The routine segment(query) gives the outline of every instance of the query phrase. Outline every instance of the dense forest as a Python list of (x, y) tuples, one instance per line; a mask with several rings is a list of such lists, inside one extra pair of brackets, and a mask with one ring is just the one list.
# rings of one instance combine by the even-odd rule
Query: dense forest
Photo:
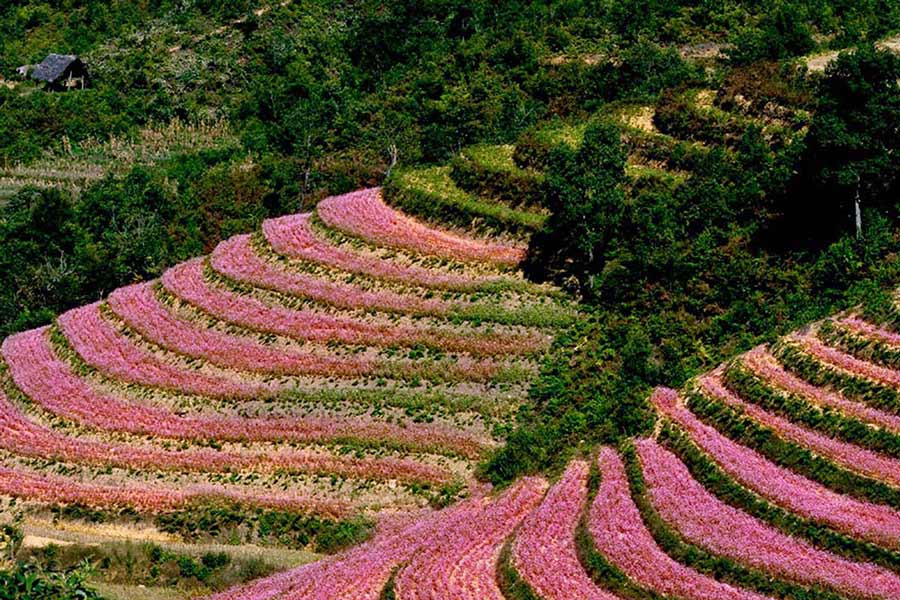
[[(267, 218), (309, 209), (326, 196), (378, 184), (427, 214), (428, 197), (403, 196), (410, 169), (449, 168), (456, 186), (494, 198), (524, 198), (549, 216), (531, 237), (524, 269), (531, 280), (556, 283), (582, 302), (580, 318), (556, 340), (504, 446), (482, 465), (481, 477), (502, 485), (521, 475), (560, 467), (582, 448), (652, 430), (655, 416), (646, 398), (654, 385), (677, 386), (722, 361), (805, 323), (862, 302), (876, 309), (900, 278), (900, 83), (900, 57), (874, 43), (900, 31), (900, 3), (887, 0), (671, 1), (460, 2), (453, 0), (383, 2), (150, 0), (12, 0), (0, 8), (0, 337), (51, 322), (58, 313), (103, 297), (121, 285), (153, 279), (178, 262), (211, 250), (222, 238), (253, 229)], [(37, 82), (16, 79), (17, 66), (38, 63), (50, 52), (79, 54), (91, 72), (90, 89), (47, 94)], [(75, 598), (84, 583), (81, 569), (43, 579), (40, 596), (22, 596), (35, 566), (0, 573), (0, 590), (14, 597)], [(474, 150), (485, 143), (515, 146), (505, 179), (470, 170)], [(808, 71), (802, 56), (844, 50), (821, 74)], [(27, 185), (3, 185), (26, 172)], [(633, 125), (649, 107), (649, 124)]]

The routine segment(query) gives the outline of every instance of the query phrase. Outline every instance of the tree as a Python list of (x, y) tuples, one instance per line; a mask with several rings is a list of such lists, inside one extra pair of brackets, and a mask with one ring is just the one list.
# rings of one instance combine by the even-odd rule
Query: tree
[(865, 232), (862, 214), (869, 209), (878, 211), (893, 221), (898, 219), (900, 172), (900, 58), (891, 52), (878, 50), (873, 45), (865, 45), (852, 52), (843, 52), (828, 69), (819, 87), (818, 104), (808, 136), (801, 170), (808, 185), (808, 200), (805, 204), (807, 215), (819, 228), (844, 230), (848, 221), (852, 222), (857, 237), (862, 238)]
[(533, 236), (525, 266), (529, 275), (539, 280), (575, 277), (583, 293), (589, 294), (592, 290), (593, 275), (602, 268), (606, 252), (616, 235), (625, 213), (623, 186), (626, 154), (621, 141), (619, 128), (614, 123), (602, 121), (591, 125), (586, 131), (581, 146), (576, 150), (567, 145), (560, 145), (550, 153), (546, 174), (546, 204), (552, 213), (543, 231)]

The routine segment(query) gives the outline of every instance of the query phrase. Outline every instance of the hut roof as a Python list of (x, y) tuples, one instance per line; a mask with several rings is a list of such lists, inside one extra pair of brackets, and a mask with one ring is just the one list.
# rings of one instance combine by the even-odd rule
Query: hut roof
[(39, 64), (35, 66), (31, 76), (35, 79), (47, 82), (54, 82), (64, 73), (69, 66), (76, 62), (80, 62), (77, 56), (73, 55), (50, 54)]

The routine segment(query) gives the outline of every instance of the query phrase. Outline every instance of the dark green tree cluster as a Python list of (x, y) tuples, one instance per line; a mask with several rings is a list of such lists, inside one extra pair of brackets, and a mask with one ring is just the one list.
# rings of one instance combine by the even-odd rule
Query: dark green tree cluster
[(852, 230), (857, 238), (865, 237), (870, 219), (880, 220), (886, 218), (893, 224), (900, 220), (900, 56), (865, 45), (854, 51), (842, 53), (828, 69), (818, 88), (818, 103), (806, 142), (806, 149), (801, 166), (799, 210), (793, 215), (796, 221), (806, 221), (806, 230), (812, 236), (828, 240)]
[[(748, 348), (853, 304), (883, 298), (883, 290), (900, 282), (897, 201), (898, 129), (897, 58), (868, 47), (842, 56), (820, 82), (808, 138), (771, 146), (761, 125), (750, 124), (734, 145), (706, 147), (703, 160), (691, 161), (689, 175), (674, 185), (641, 185), (622, 179), (623, 145), (613, 126), (593, 126), (578, 151), (565, 146), (553, 150), (546, 162), (546, 195), (553, 213), (544, 232), (532, 238), (529, 261), (530, 272), (561, 282), (575, 281), (587, 304), (587, 317), (552, 352), (508, 445), (493, 457), (486, 472), (496, 480), (557, 463), (576, 449), (647, 431), (654, 421), (645, 399), (654, 385), (678, 387), (692, 377)], [(808, 106), (806, 83), (788, 78), (767, 92), (783, 99), (796, 98)], [(851, 223), (858, 179), (863, 205), (863, 234), (858, 238)], [(797, 189), (809, 194), (798, 200)]]
[(45, 323), (56, 313), (96, 299), (118, 287), (158, 276), (165, 268), (180, 261), (209, 251), (224, 237), (254, 229), (265, 217), (297, 210), (297, 172), (284, 172), (279, 164), (252, 164), (233, 150), (225, 149), (175, 157), (159, 168), (136, 167), (125, 176), (110, 176), (87, 189), (76, 199), (63, 190), (27, 188), (11, 197), (0, 213), (0, 335)]
[(545, 188), (545, 205), (552, 213), (543, 230), (533, 236), (528, 257), (524, 267), (527, 274), (536, 279), (547, 279), (551, 274), (564, 272), (575, 276), (582, 292), (589, 295), (593, 290), (595, 275), (603, 264), (611, 243), (615, 240), (625, 212), (625, 199), (623, 188), (626, 153), (620, 141), (620, 129), (613, 123), (601, 122), (587, 127), (583, 142), (577, 150), (563, 144), (554, 149), (548, 157)]

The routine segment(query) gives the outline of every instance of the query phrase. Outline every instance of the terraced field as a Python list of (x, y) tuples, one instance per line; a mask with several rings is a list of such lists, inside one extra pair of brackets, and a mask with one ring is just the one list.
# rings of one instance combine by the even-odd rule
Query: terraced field
[(651, 398), (660, 418), (653, 436), (598, 449), (593, 455), (572, 462), (554, 485), (541, 478), (524, 478), (495, 497), (474, 497), (404, 527), (381, 531), (373, 541), (343, 555), (215, 596), (217, 600), (282, 598), (511, 599), (761, 599), (770, 598), (885, 599), (900, 598), (900, 408), (897, 386), (900, 375), (900, 332), (849, 312), (788, 336), (771, 347), (759, 347), (697, 379), (680, 391), (658, 388)]
[[(524, 281), (514, 268), (524, 252), (521, 244), (492, 242), (437, 229), (385, 205), (378, 188), (325, 199), (315, 212), (265, 221), (259, 231), (225, 240), (209, 255), (173, 267), (159, 279), (116, 290), (107, 299), (63, 313), (52, 325), (12, 336), (3, 342), (0, 369), (0, 491), (37, 522), (50, 511), (65, 523), (68, 517), (133, 521), (129, 526), (159, 526), (217, 506), (252, 515), (298, 515), (334, 529), (401, 520), (482, 492), (473, 477), (476, 462), (502, 441), (504, 427), (524, 398), (541, 354), (548, 348), (555, 330), (572, 320), (576, 310), (557, 290)], [(260, 535), (241, 530), (238, 541), (256, 542)]]
[[(32, 536), (72, 537), (64, 531), (110, 514), (154, 535), (185, 534), (184, 522), (220, 509), (260, 525), (196, 534), (191, 541), (249, 543), (253, 553), (288, 552), (269, 559), (280, 571), (213, 595), (214, 600), (312, 599), (707, 600), (900, 599), (900, 308), (877, 318), (861, 310), (835, 316), (738, 357), (677, 390), (659, 388), (649, 398), (659, 418), (653, 434), (578, 457), (557, 478), (528, 477), (495, 492), (475, 480), (476, 463), (500, 443), (555, 333), (576, 317), (576, 309), (558, 290), (526, 281), (515, 269), (525, 254), (522, 240), (548, 216), (540, 204), (541, 167), (549, 147), (561, 140), (577, 146), (584, 128), (555, 122), (514, 146), (482, 146), (466, 149), (449, 166), (399, 170), (384, 187), (325, 199), (314, 212), (267, 220), (258, 231), (224, 240), (210, 255), (175, 266), (158, 279), (117, 290), (102, 301), (62, 314), (52, 326), (13, 336), (3, 343), (0, 493), (25, 501)], [(652, 125), (652, 111), (622, 114), (629, 153), (629, 185), (679, 185), (709, 148), (701, 141), (660, 134)], [(313, 524), (310, 533), (260, 551), (263, 529), (288, 514)], [(322, 532), (364, 529), (372, 538), (360, 543), (321, 544)], [(296, 554), (300, 546), (329, 554), (322, 557)], [(772, 135), (791, 135), (787, 128), (775, 126)]]

